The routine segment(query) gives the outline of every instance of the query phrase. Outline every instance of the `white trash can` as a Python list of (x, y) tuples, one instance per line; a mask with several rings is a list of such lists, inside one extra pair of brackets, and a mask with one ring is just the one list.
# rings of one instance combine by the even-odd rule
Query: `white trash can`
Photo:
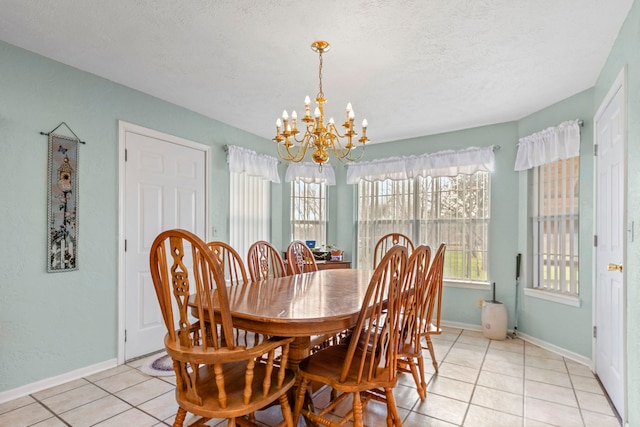
[(482, 307), (482, 329), (483, 335), (487, 338), (497, 340), (504, 340), (507, 336), (507, 330), (508, 314), (505, 305), (497, 301), (484, 301)]

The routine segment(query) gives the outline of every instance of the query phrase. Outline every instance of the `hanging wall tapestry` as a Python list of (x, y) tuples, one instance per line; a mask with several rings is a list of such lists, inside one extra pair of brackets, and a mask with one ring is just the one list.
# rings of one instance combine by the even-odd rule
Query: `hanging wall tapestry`
[(48, 237), (48, 272), (58, 272), (78, 270), (77, 258), (78, 218), (78, 181), (77, 177), (78, 169), (78, 140), (50, 133), (48, 139), (48, 224), (49, 228)]

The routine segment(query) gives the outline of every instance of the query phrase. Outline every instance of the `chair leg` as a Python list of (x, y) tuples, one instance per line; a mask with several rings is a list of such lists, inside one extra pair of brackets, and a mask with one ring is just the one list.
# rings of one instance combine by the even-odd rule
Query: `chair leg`
[(428, 333), (425, 337), (427, 343), (427, 347), (429, 351), (430, 355), (432, 359), (432, 363), (434, 367), (436, 373), (438, 373), (438, 363), (435, 354), (432, 341), (429, 334)]
[(284, 420), (286, 426), (289, 427), (294, 427), (294, 425), (291, 410), (289, 403), (288, 395), (285, 392), (279, 399)]
[(363, 427), (363, 408), (360, 393), (356, 391), (353, 394), (353, 425), (356, 427)]
[(398, 427), (402, 427), (402, 422), (398, 413), (394, 395), (393, 394), (393, 388), (385, 388), (385, 392), (387, 404), (387, 426), (390, 427), (394, 426)]
[(421, 355), (418, 358), (418, 369), (420, 377), (420, 381), (421, 387), (418, 388), (422, 390), (421, 399), (423, 402), (426, 398), (427, 390), (427, 384), (424, 365), (424, 360)]
[(422, 357), (421, 355), (415, 358), (418, 359), (418, 366), (412, 358), (406, 361), (410, 368), (411, 373), (415, 383), (421, 401), (424, 401), (426, 397), (426, 388), (424, 384), (424, 367)]
[(182, 427), (185, 419), (187, 411), (181, 407), (179, 407), (174, 420), (172, 427)]
[(293, 425), (297, 427), (298, 423), (299, 417), (302, 411), (303, 404), (305, 403), (306, 393), (307, 386), (309, 381), (302, 378), (298, 387), (298, 392), (295, 401), (293, 417)]

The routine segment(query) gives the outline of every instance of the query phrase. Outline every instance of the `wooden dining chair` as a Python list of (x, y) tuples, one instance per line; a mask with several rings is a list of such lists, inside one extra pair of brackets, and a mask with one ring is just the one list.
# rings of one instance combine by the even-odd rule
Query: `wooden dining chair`
[(217, 241), (207, 242), (207, 245), (211, 250), (222, 268), (226, 283), (231, 286), (235, 285), (248, 283), (248, 275), (242, 258), (234, 248), (225, 242)]
[(390, 233), (380, 238), (377, 242), (374, 249), (374, 255), (373, 262), (374, 268), (377, 267), (378, 261), (381, 260), (384, 255), (389, 249), (395, 245), (405, 246), (408, 251), (409, 256), (414, 249), (414, 245), (409, 237), (403, 234), (399, 233)]
[[(318, 271), (318, 267), (316, 263), (312, 252), (304, 242), (295, 239), (288, 247), (287, 252), (287, 261), (290, 273), (293, 275), (308, 272)], [(340, 342), (349, 331), (343, 331), (336, 334), (330, 334), (311, 336), (310, 341), (310, 353), (314, 353), (322, 349)]]
[(420, 334), (425, 338), (426, 344), (425, 348), (429, 351), (436, 374), (438, 371), (438, 363), (436, 358), (431, 335), (438, 335), (442, 333), (441, 326), (442, 291), (443, 283), (443, 278), (444, 260), (446, 248), (446, 243), (441, 243), (433, 258), (427, 277), (426, 282), (429, 302), (426, 313), (421, 319)]
[(295, 240), (290, 243), (287, 250), (287, 261), (291, 274), (296, 274), (314, 271), (319, 271), (312, 252), (303, 241)]
[[(354, 427), (363, 427), (363, 409), (371, 398), (377, 399), (376, 395), (367, 391), (382, 389), (387, 408), (387, 424), (401, 426), (401, 421), (396, 407), (393, 389), (397, 382), (397, 358), (400, 338), (399, 325), (400, 310), (398, 304), (398, 288), (401, 283), (407, 260), (407, 248), (396, 246), (388, 251), (374, 272), (363, 300), (361, 310), (351, 338), (348, 343), (331, 346), (307, 357), (300, 362), (298, 372), (300, 382), (294, 408), (294, 421), (297, 425), (300, 414), (312, 422), (327, 426), (339, 424), (325, 416), (330, 413), (332, 418), (343, 411), (333, 412), (335, 408), (352, 394), (352, 410), (347, 412), (340, 421), (340, 425), (352, 419)], [(305, 405), (306, 391), (311, 382), (328, 385), (334, 389), (329, 404), (317, 412), (309, 405)]]
[[(219, 241), (213, 241), (206, 244), (212, 252), (214, 257), (218, 262), (222, 270), (227, 286), (232, 286), (243, 285), (249, 283), (246, 269), (243, 260), (237, 251), (227, 243)], [(239, 343), (256, 345), (265, 338), (260, 334), (242, 329), (234, 328), (235, 341)]]
[(429, 310), (429, 304), (434, 304), (427, 289), (427, 279), (430, 263), (430, 247), (425, 245), (419, 245), (411, 254), (408, 260), (403, 282), (400, 291), (400, 303), (402, 314), (400, 328), (402, 335), (398, 358), (398, 369), (403, 372), (407, 372), (411, 374), (414, 380), (420, 399), (425, 401), (427, 390), (427, 383), (422, 355), (421, 332), (421, 325)]
[(248, 270), (252, 281), (264, 280), (271, 278), (283, 277), (287, 275), (283, 261), (277, 249), (272, 245), (266, 241), (260, 240), (252, 244), (248, 250), (247, 259)]
[[(237, 421), (247, 425), (259, 426), (254, 421), (253, 413), (272, 404), (280, 402), (284, 424), (293, 427), (291, 409), (288, 402), (287, 394), (296, 381), (294, 372), (285, 368), (292, 338), (273, 337), (252, 348), (235, 344), (233, 337), (233, 323), (222, 269), (209, 247), (197, 236), (185, 230), (167, 230), (157, 236), (150, 248), (150, 265), (153, 282), (167, 332), (164, 341), (166, 351), (172, 359), (176, 377), (175, 393), (178, 409), (173, 426), (182, 427), (187, 411), (201, 418), (194, 425), (201, 425), (213, 418), (227, 418), (227, 426), (235, 426)], [(275, 355), (281, 355), (280, 367), (274, 365)]]

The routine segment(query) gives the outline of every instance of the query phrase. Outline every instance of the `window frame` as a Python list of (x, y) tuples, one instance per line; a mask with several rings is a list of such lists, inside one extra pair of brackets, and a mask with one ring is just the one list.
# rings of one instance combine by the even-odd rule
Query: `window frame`
[[(435, 227), (439, 230), (445, 229), (447, 223), (452, 224), (459, 223), (462, 227), (454, 231), (464, 234), (460, 241), (467, 242), (469, 225), (476, 225), (480, 223), (483, 229), (482, 236), (482, 277), (473, 277), (471, 271), (472, 259), (467, 268), (463, 270), (464, 262), (458, 275), (444, 277), (447, 282), (459, 282), (462, 286), (473, 285), (488, 286), (490, 277), (489, 232), (491, 220), (491, 172), (479, 171), (471, 175), (461, 174), (451, 177), (419, 177), (402, 180), (367, 181), (363, 180), (359, 182), (357, 191), (358, 203), (358, 267), (362, 268), (367, 265), (367, 254), (373, 250), (376, 241), (369, 242), (370, 250), (364, 240), (374, 240), (387, 233), (383, 231), (400, 232), (410, 237), (413, 242), (425, 242), (433, 248), (438, 246), (443, 237), (429, 238), (428, 230), (433, 228), (425, 224), (435, 219), (430, 219), (422, 212), (423, 206), (427, 205), (430, 198), (432, 204), (436, 204), (437, 219)], [(439, 216), (443, 211), (443, 192), (437, 192), (438, 197), (433, 197), (435, 185), (442, 190), (444, 180), (454, 181), (462, 177), (474, 177), (482, 176), (484, 195), (483, 199), (485, 214), (481, 219), (469, 217), (459, 218), (446, 218)], [(405, 220), (393, 217), (385, 221), (390, 224), (397, 223), (393, 230), (371, 231), (367, 228), (366, 237), (362, 235), (364, 222), (372, 223), (366, 227), (375, 227), (376, 220), (362, 219), (363, 198), (371, 199), (369, 205), (374, 204), (376, 197), (375, 192), (383, 186), (402, 187), (401, 182), (408, 183), (409, 187), (405, 193), (410, 194), (412, 198), (410, 202), (413, 206), (407, 208), (406, 212), (410, 217)], [(451, 265), (453, 253), (448, 247), (445, 256), (445, 263)], [(464, 245), (460, 248), (463, 252), (461, 260), (468, 259), (463, 254), (474, 251)], [(370, 188), (370, 195), (363, 195), (363, 189), (365, 185)], [(423, 195), (422, 188), (429, 190)], [(468, 181), (467, 185), (473, 184)], [(467, 192), (472, 190), (463, 189)]]
[[(328, 189), (329, 186), (324, 182), (317, 182), (308, 180), (301, 178), (291, 180), (291, 185), (290, 189), (291, 193), (290, 202), (291, 240), (302, 240), (300, 241), (312, 240), (316, 240), (316, 247), (327, 243), (328, 229), (328, 210), (329, 206)], [(319, 200), (319, 207), (318, 207), (320, 219), (314, 220), (309, 218), (306, 208), (310, 206), (309, 199)], [(299, 236), (296, 231), (296, 225), (301, 223), (305, 224), (312, 230), (318, 227), (320, 228), (314, 232), (301, 233)], [(301, 212), (303, 219), (297, 220), (298, 215), (296, 209), (298, 199), (305, 205), (305, 211)], [(314, 190), (310, 187), (317, 187), (320, 196), (314, 196), (309, 195)], [(303, 195), (299, 195), (300, 191)]]
[[(579, 267), (579, 242), (580, 238), (579, 221), (579, 213), (580, 155), (566, 159), (561, 159), (535, 167), (532, 172), (532, 208), (531, 212), (532, 242), (532, 282), (531, 289), (536, 291), (556, 294), (570, 298), (577, 298), (580, 294)], [(552, 198), (555, 193), (555, 211), (540, 212), (546, 208), (544, 201)], [(543, 272), (545, 268), (556, 272), (557, 279), (545, 278)], [(544, 227), (553, 229), (545, 234), (552, 236), (544, 241)], [(540, 173), (548, 174), (554, 169), (553, 177), (544, 181), (545, 176)], [(566, 165), (572, 161), (571, 175), (567, 175), (567, 169)], [(560, 213), (557, 202), (561, 197), (564, 202)], [(564, 233), (558, 237), (557, 229)], [(558, 165), (562, 162), (564, 166), (559, 170)], [(569, 198), (573, 199), (569, 204), (565, 203)], [(551, 252), (555, 246), (555, 253)], [(549, 258), (555, 258), (554, 262)]]

